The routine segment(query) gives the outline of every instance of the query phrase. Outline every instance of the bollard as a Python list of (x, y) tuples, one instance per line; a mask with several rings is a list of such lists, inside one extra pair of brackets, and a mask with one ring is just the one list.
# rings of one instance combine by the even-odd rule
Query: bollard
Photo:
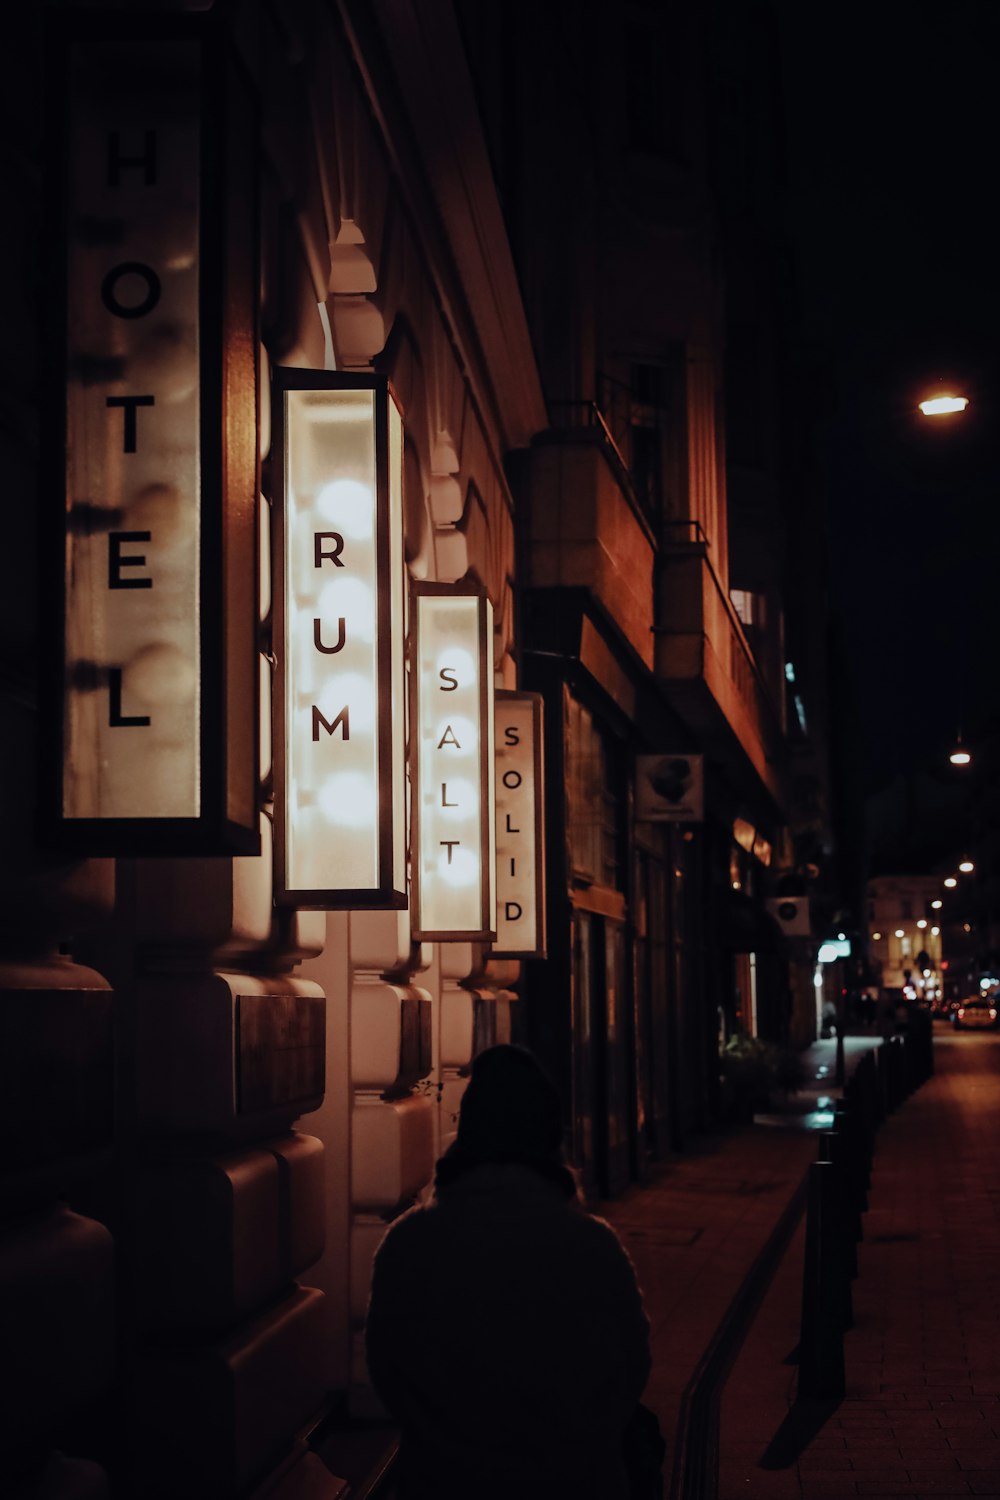
[(868, 1064), (870, 1104), (871, 1109), (873, 1134), (878, 1130), (886, 1116), (884, 1081), (879, 1065), (880, 1045), (865, 1055)]
[(836, 1169), (836, 1204), (838, 1225), (843, 1231), (844, 1256), (849, 1278), (855, 1278), (858, 1272), (857, 1243), (862, 1237), (859, 1231), (857, 1204), (852, 1195), (844, 1137), (838, 1132), (832, 1130), (819, 1132), (817, 1160), (832, 1163)]
[(882, 1041), (875, 1054), (875, 1062), (878, 1085), (879, 1111), (880, 1120), (884, 1122), (888, 1117), (891, 1111), (888, 1054), (886, 1043)]
[(872, 1165), (874, 1160), (875, 1142), (879, 1121), (874, 1056), (873, 1052), (868, 1052), (861, 1060), (858, 1067), (859, 1079), (858, 1105), (866, 1168), (866, 1183), (870, 1186)]
[(843, 1343), (842, 1300), (837, 1294), (837, 1254), (831, 1231), (836, 1219), (836, 1169), (831, 1162), (815, 1162), (809, 1167), (798, 1389), (800, 1395), (819, 1398), (843, 1397), (845, 1393), (845, 1373)]
[(841, 1323), (845, 1331), (853, 1326), (853, 1302), (851, 1281), (857, 1274), (856, 1228), (843, 1163), (841, 1138), (833, 1131), (820, 1132), (818, 1143), (818, 1161), (831, 1163), (834, 1167), (832, 1200), (833, 1208), (832, 1236), (834, 1241), (838, 1267), (838, 1284), (841, 1306)]
[(865, 1149), (855, 1111), (848, 1100), (837, 1100), (834, 1104), (834, 1130), (844, 1138), (844, 1162), (851, 1202), (857, 1214), (857, 1238), (862, 1239), (861, 1217), (867, 1208), (868, 1166), (865, 1154)]
[(904, 1098), (904, 1084), (902, 1062), (902, 1046), (900, 1038), (893, 1036), (885, 1039), (881, 1050), (887, 1071), (887, 1087), (888, 1113), (894, 1112)]
[(864, 1179), (866, 1188), (870, 1180), (870, 1174), (874, 1148), (875, 1120), (871, 1096), (870, 1077), (867, 1065), (872, 1055), (867, 1053), (859, 1062), (852, 1077), (850, 1088), (845, 1090), (844, 1097), (848, 1105), (860, 1155), (864, 1163)]

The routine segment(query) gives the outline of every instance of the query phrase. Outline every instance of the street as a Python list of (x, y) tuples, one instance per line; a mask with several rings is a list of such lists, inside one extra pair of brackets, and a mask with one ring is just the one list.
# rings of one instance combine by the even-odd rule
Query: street
[(854, 1295), (854, 1325), (845, 1338), (847, 1397), (841, 1404), (795, 1402), (796, 1367), (789, 1359), (797, 1344), (802, 1255), (802, 1229), (793, 1241), (730, 1375), (723, 1397), (719, 1496), (818, 1499), (825, 1496), (912, 1497), (965, 1494), (1000, 1496), (1000, 1186), (996, 1165), (1000, 1107), (1000, 1035), (961, 1033), (935, 1027), (935, 1075), (886, 1122), (879, 1133)]

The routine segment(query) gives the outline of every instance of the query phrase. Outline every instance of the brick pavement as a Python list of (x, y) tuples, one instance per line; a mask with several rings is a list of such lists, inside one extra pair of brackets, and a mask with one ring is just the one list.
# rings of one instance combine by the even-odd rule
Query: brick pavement
[(859, 1496), (926, 1500), (941, 1495), (1000, 1496), (1000, 1182), (996, 1170), (995, 1144), (1000, 1137), (1000, 1035), (937, 1035), (935, 1075), (883, 1125), (879, 1136), (854, 1295), (854, 1325), (845, 1338), (847, 1393), (842, 1403), (796, 1402), (796, 1366), (788, 1361), (798, 1340), (803, 1236), (801, 1228), (784, 1258), (730, 1374), (722, 1398), (719, 1500), (821, 1500)]
[[(808, 1082), (786, 1109), (747, 1128), (695, 1140), (684, 1154), (659, 1167), (651, 1181), (634, 1187), (614, 1201), (596, 1207), (616, 1227), (634, 1261), (651, 1322), (653, 1368), (644, 1398), (658, 1416), (668, 1443), (668, 1472), (678, 1447), (678, 1423), (685, 1392), (704, 1353), (816, 1155), (815, 1130), (830, 1123), (829, 1116), (816, 1112), (826, 1093), (834, 1097), (835, 1043), (821, 1040), (806, 1052)], [(846, 1073), (874, 1041), (869, 1038), (847, 1038)]]
[(703, 1138), (691, 1152), (668, 1163), (652, 1180), (599, 1209), (616, 1228), (633, 1259), (651, 1323), (653, 1366), (644, 1399), (660, 1419), (671, 1456), (676, 1450), (678, 1417), (685, 1388), (744, 1279), (815, 1156), (815, 1138), (800, 1130), (746, 1127), (731, 1134)]

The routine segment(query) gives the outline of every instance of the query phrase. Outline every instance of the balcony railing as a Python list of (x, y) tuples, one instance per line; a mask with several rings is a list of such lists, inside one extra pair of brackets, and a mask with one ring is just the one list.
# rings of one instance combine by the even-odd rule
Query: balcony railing
[(629, 466), (602, 410), (596, 402), (558, 400), (548, 402), (548, 409), (552, 440), (566, 441), (567, 437), (595, 444), (601, 448), (632, 511), (650, 540), (655, 540), (650, 517), (640, 502)]
[[(665, 523), (666, 541), (660, 546), (662, 589), (656, 630), (658, 637), (657, 672), (667, 683), (701, 679), (736, 733), (744, 740), (751, 725), (765, 764), (775, 766), (783, 762), (783, 729), (768, 686), (760, 670), (735, 609), (710, 560), (707, 540), (697, 519), (684, 519)], [(730, 685), (712, 684), (710, 666), (700, 645), (692, 652), (690, 642), (706, 642)]]

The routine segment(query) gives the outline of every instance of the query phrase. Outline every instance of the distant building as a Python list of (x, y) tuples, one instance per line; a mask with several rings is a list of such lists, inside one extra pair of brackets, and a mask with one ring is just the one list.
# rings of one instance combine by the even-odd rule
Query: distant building
[(872, 973), (881, 988), (911, 991), (909, 998), (931, 1002), (941, 995), (947, 970), (942, 968), (944, 949), (942, 937), (942, 886), (940, 876), (882, 875), (868, 881), (868, 949)]

